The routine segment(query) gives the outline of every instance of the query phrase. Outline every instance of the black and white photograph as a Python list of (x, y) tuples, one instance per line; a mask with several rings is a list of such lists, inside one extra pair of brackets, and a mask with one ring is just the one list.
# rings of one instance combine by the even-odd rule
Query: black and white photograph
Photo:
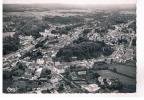
[(136, 93), (137, 83), (137, 65), (136, 40), (137, 42), (136, 19), (136, 0), (3, 0), (2, 21), (3, 19), (2, 32), (3, 46), (2, 55), (3, 55), (2, 62), (2, 92), (5, 94), (70, 94), (83, 93), (87, 94), (92, 93), (92, 94), (107, 93)]

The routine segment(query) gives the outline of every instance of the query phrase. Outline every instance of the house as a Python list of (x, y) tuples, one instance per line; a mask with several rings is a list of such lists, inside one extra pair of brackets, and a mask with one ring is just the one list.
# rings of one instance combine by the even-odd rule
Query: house
[(42, 82), (47, 82), (49, 80), (46, 78), (39, 78), (39, 81)]
[(15, 57), (16, 57), (20, 58), (21, 56), (21, 55), (18, 51), (15, 55)]
[(46, 29), (45, 30), (44, 32), (39, 32), (43, 37), (47, 37), (50, 33), (51, 35), (51, 31)]
[(71, 57), (72, 62), (73, 61), (76, 61), (78, 59), (76, 58), (78, 57), (75, 56)]
[(86, 71), (87, 72), (85, 69), (84, 71), (80, 71), (76, 74), (81, 75), (86, 75)]
[(88, 92), (93, 93), (97, 92), (100, 88), (97, 84), (89, 84), (87, 85), (82, 85), (81, 87), (87, 90)]
[(37, 59), (36, 62), (37, 64), (41, 65), (45, 63), (44, 59)]
[(20, 44), (24, 46), (28, 46), (33, 43), (34, 38), (31, 36), (20, 36), (22, 35), (19, 36), (20, 40)]
[(100, 76), (99, 78), (98, 76), (98, 82), (101, 84), (99, 85), (104, 85), (104, 78)]
[(114, 79), (104, 78), (100, 76), (99, 78), (98, 76), (98, 81), (100, 85), (101, 86), (105, 86), (106, 88), (113, 89), (120, 89), (122, 86), (121, 82), (117, 79)]
[(37, 78), (40, 77), (41, 73), (43, 68), (41, 67), (39, 68), (35, 71), (35, 75)]
[(46, 35), (48, 34), (44, 32), (40, 32), (38, 33), (44, 37), (48, 36)]

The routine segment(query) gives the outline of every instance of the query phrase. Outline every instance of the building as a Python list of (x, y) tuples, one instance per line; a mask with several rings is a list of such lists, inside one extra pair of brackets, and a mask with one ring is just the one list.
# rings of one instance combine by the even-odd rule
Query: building
[(80, 86), (88, 91), (88, 92), (93, 93), (97, 92), (100, 88), (97, 84), (89, 84), (87, 85), (82, 85)]

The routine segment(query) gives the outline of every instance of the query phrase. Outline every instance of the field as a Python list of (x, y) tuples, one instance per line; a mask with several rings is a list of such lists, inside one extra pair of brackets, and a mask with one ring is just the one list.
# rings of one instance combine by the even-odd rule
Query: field
[(136, 78), (136, 67), (130, 66), (119, 64), (112, 64), (107, 66), (110, 68), (108, 69), (112, 69), (116, 68), (116, 71), (123, 74), (127, 75), (131, 77)]

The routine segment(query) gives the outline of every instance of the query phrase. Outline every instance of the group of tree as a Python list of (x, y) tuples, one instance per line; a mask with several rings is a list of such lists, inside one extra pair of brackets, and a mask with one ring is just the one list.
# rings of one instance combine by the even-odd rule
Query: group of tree
[(83, 22), (84, 20), (85, 19), (78, 17), (80, 16), (63, 16), (65, 17), (60, 16), (48, 17), (50, 16), (45, 16), (44, 15), (43, 20), (49, 22), (53, 24), (74, 24), (78, 22)]
[(80, 42), (81, 40), (79, 42), (77, 41), (73, 44), (71, 44), (60, 49), (58, 53), (56, 54), (56, 58), (60, 58), (62, 60), (67, 61), (71, 61), (69, 60), (73, 57), (78, 57), (76, 58), (80, 60), (85, 59), (96, 58), (102, 55), (107, 56), (111, 55), (113, 53), (113, 49), (109, 46), (104, 43), (105, 42), (95, 41), (87, 41), (83, 40), (85, 41), (82, 40), (82, 42)]
[(33, 50), (35, 51), (31, 50), (26, 52), (22, 55), (20, 59), (22, 59), (26, 57), (30, 57), (31, 60), (36, 60), (43, 57), (43, 56), (42, 52), (38, 49), (37, 50)]
[(134, 32), (136, 32), (136, 19), (135, 21), (131, 23), (128, 27), (129, 28), (133, 29)]
[[(6, 69), (3, 70), (3, 79), (11, 79), (13, 75), (14, 76), (20, 76), (24, 74), (25, 70), (27, 67), (24, 63), (20, 62), (17, 62), (13, 69), (10, 70)], [(9, 65), (9, 67), (10, 67), (10, 66)]]
[(68, 34), (68, 33), (71, 29), (72, 28), (63, 27), (61, 28), (57, 28), (56, 30), (52, 30), (51, 33), (54, 34)]
[(16, 16), (4, 16), (3, 19), (3, 23), (4, 21), (3, 26), (3, 32), (8, 32), (17, 31), (24, 25), (29, 22), (33, 19), (34, 19), (34, 17), (30, 17)]
[(45, 21), (37, 18), (35, 17), (31, 17), (15, 16), (5, 16), (7, 17), (3, 17), (4, 22), (3, 26), (3, 30), (4, 32), (8, 32), (15, 31), (17, 35), (18, 34), (24, 35), (28, 36), (31, 35), (35, 38), (37, 38), (41, 36), (39, 33), (39, 32), (43, 32), (45, 29), (49, 29), (50, 27), (48, 23), (48, 22)]
[(79, 24), (69, 25), (65, 26), (60, 28), (61, 27), (56, 27), (56, 29), (51, 31), (52, 34), (68, 34), (69, 32), (70, 31), (71, 31), (75, 28), (79, 27), (83, 25), (82, 23), (77, 23)]
[(5, 55), (18, 50), (20, 47), (20, 41), (18, 37), (16, 36), (10, 37), (12, 36), (7, 36), (9, 37), (4, 37), (3, 40), (3, 55)]
[(31, 35), (35, 38), (37, 38), (41, 37), (40, 33), (38, 32), (42, 32), (46, 29), (49, 29), (50, 27), (48, 24), (48, 23), (42, 21), (37, 19), (32, 19), (32, 20), (26, 23), (21, 27), (18, 28), (16, 32), (17, 33), (19, 34), (28, 36)]

